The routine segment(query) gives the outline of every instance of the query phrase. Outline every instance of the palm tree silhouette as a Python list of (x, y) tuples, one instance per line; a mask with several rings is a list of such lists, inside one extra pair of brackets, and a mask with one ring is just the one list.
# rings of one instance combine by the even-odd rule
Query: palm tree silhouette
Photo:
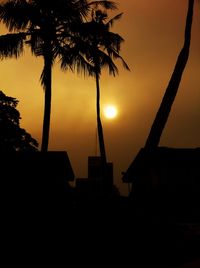
[[(44, 115), (41, 150), (46, 152), (48, 149), (50, 125), (52, 82), (52, 67), (56, 59), (62, 57), (62, 53), (65, 52), (65, 64), (70, 65), (70, 58), (67, 54), (72, 46), (71, 43), (72, 41), (71, 36), (74, 25), (79, 25), (87, 15), (92, 6), (102, 5), (103, 7), (113, 9), (117, 7), (113, 1), (98, 1), (76, 0), (65, 1), (63, 0), (51, 1), (47, 3), (43, 0), (10, 0), (0, 5), (0, 19), (7, 27), (10, 33), (0, 37), (0, 58), (13, 57), (13, 56), (17, 58), (23, 54), (25, 44), (31, 47), (32, 53), (36, 56), (42, 56), (44, 60), (44, 65), (40, 79), (45, 93)], [(63, 52), (63, 46), (65, 46), (65, 50)]]
[(191, 33), (193, 17), (194, 0), (188, 0), (188, 8), (186, 20), (185, 33), (185, 38), (183, 47), (180, 52), (173, 72), (167, 88), (153, 123), (145, 145), (145, 149), (151, 149), (155, 148), (159, 145), (160, 139), (168, 118), (179, 87), (183, 73), (187, 63), (189, 55), (191, 37)]
[[(122, 17), (122, 13), (117, 15), (108, 21), (107, 13), (99, 9), (93, 9), (91, 13), (91, 19), (82, 24), (82, 25), (77, 32), (77, 39), (79, 40), (74, 48), (77, 56), (73, 64), (78, 72), (82, 72), (86, 75), (90, 75), (95, 77), (96, 85), (96, 102), (97, 124), (97, 128), (99, 145), (100, 153), (102, 164), (102, 173), (104, 178), (106, 175), (107, 160), (104, 140), (103, 129), (101, 121), (100, 100), (100, 81), (101, 71), (103, 67), (107, 67), (110, 74), (114, 76), (118, 73), (118, 69), (114, 62), (115, 59), (120, 59), (122, 62), (125, 69), (129, 70), (128, 66), (124, 60), (120, 55), (121, 43), (125, 40), (118, 34), (111, 32), (110, 29), (114, 22)], [(67, 67), (63, 62), (61, 67), (65, 68)], [(74, 59), (72, 56), (72, 62)]]

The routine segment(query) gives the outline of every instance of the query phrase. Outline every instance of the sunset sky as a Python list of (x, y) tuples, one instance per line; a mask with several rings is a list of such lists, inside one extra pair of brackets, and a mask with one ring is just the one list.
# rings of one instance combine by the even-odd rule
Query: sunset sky
[[(112, 120), (107, 119), (102, 115), (106, 147), (108, 160), (114, 163), (114, 182), (123, 195), (128, 193), (128, 187), (121, 182), (121, 172), (126, 170), (141, 147), (143, 147), (158, 108), (174, 67), (175, 62), (183, 43), (185, 20), (188, 0), (117, 0), (119, 11), (124, 13), (123, 18), (114, 25), (113, 31), (122, 35), (125, 40), (122, 46), (121, 54), (130, 67), (131, 72), (123, 70), (119, 62), (119, 76), (114, 77), (108, 76), (106, 71), (102, 73), (101, 82), (101, 100), (102, 108), (107, 104), (117, 105), (118, 110), (118, 116)], [(68, 152), (76, 177), (87, 177), (87, 156), (96, 155), (97, 148), (96, 129), (96, 113), (95, 109), (96, 93), (95, 82), (93, 78), (78, 76), (69, 72), (63, 74), (58, 65), (53, 68), (53, 85), (51, 127), (49, 150), (64, 150)], [(195, 5), (190, 55), (176, 99), (160, 143), (161, 146), (180, 147), (200, 147), (200, 2), (196, 1)], [(0, 62), (0, 89), (7, 95), (17, 98), (19, 102), (18, 109), (22, 115), (21, 127), (25, 128), (40, 144), (42, 131), (44, 93), (39, 80), (43, 65), (43, 58), (34, 58), (28, 50), (20, 59), (8, 59)], [(117, 12), (111, 12), (109, 16), (114, 16)], [(1, 33), (5, 33), (1, 25)]]

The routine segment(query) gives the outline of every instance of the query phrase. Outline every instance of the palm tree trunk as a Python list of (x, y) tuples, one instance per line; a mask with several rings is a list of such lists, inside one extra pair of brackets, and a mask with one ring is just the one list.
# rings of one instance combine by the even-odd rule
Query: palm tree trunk
[(97, 121), (97, 127), (98, 133), (99, 147), (100, 151), (101, 159), (103, 165), (106, 165), (107, 162), (106, 155), (104, 140), (103, 130), (101, 122), (100, 109), (100, 90), (99, 79), (99, 75), (97, 71), (96, 74), (96, 89), (97, 93), (96, 98), (96, 103)]
[(159, 145), (160, 139), (168, 118), (179, 87), (183, 72), (187, 63), (189, 55), (191, 36), (191, 32), (193, 16), (194, 0), (188, 0), (188, 8), (186, 21), (185, 32), (185, 38), (183, 47), (178, 57), (174, 70), (163, 98), (160, 106), (153, 123), (148, 137), (145, 146), (146, 149), (151, 149), (155, 148)]
[(52, 86), (51, 88), (52, 80), (52, 65), (51, 48), (47, 49), (45, 54), (44, 57), (44, 62), (43, 79), (42, 83), (44, 84), (45, 96), (44, 112), (43, 123), (43, 129), (42, 138), (41, 151), (43, 152), (47, 152), (48, 150), (49, 136), (50, 128), (50, 124), (51, 106), (51, 102)]
[(99, 144), (100, 153), (101, 159), (102, 185), (102, 193), (105, 198), (109, 192), (110, 189), (108, 188), (109, 182), (108, 174), (107, 169), (107, 162), (105, 146), (104, 140), (103, 129), (101, 122), (100, 109), (100, 94), (99, 77), (99, 73), (97, 70), (95, 75), (96, 77), (96, 91), (97, 89), (96, 102), (97, 120), (97, 128)]

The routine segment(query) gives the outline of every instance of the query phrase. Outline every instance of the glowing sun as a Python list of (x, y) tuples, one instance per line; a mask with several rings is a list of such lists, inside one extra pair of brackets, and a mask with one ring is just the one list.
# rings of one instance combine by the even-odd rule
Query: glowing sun
[(113, 119), (117, 116), (118, 112), (116, 106), (112, 105), (108, 105), (104, 107), (104, 114), (107, 119)]

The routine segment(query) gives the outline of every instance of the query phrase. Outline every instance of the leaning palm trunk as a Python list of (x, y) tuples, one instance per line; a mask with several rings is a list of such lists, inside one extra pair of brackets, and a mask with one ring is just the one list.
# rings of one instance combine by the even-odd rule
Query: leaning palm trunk
[(163, 98), (160, 106), (153, 123), (148, 137), (145, 146), (146, 149), (151, 149), (155, 148), (159, 145), (160, 139), (168, 118), (170, 113), (171, 108), (175, 99), (181, 80), (183, 72), (187, 63), (189, 55), (191, 36), (191, 32), (193, 16), (194, 0), (189, 0), (188, 3), (188, 9), (186, 21), (185, 32), (185, 38), (183, 47), (178, 57), (174, 70)]
[(51, 107), (51, 103), (52, 85), (51, 87), (52, 79), (52, 54), (51, 47), (46, 44), (46, 50), (44, 56), (44, 69), (41, 77), (42, 83), (44, 87), (45, 95), (44, 112), (43, 123), (42, 142), (41, 147), (41, 151), (43, 152), (47, 152), (48, 150), (49, 139), (50, 125)]

